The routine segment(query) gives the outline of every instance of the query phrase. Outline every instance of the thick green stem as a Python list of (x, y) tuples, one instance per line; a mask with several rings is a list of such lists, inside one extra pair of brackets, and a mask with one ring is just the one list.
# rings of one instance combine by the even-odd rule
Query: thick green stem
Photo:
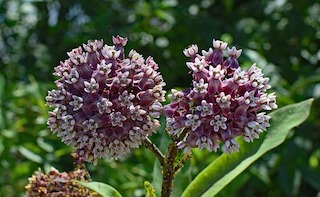
[(173, 137), (173, 142), (169, 145), (168, 149), (165, 155), (163, 169), (163, 176), (162, 189), (161, 196), (164, 197), (169, 197), (171, 193), (173, 187), (173, 183), (175, 175), (177, 172), (190, 157), (185, 155), (175, 167), (175, 161), (178, 154), (178, 150), (177, 143), (183, 140), (189, 131), (187, 129), (183, 129), (181, 133), (178, 137), (174, 138)]
[(164, 197), (169, 197), (171, 193), (175, 174), (174, 167), (175, 159), (177, 155), (178, 150), (177, 146), (175, 142), (172, 142), (169, 146), (169, 147), (166, 153), (164, 162), (163, 171), (163, 178), (161, 196)]
[(176, 163), (176, 158), (178, 154), (178, 150), (177, 143), (183, 140), (189, 131), (187, 129), (183, 129), (181, 133), (178, 137), (173, 137), (173, 142), (171, 142), (167, 150), (165, 155), (163, 155), (155, 144), (154, 144), (147, 138), (143, 141), (144, 145), (152, 152), (153, 152), (158, 159), (162, 167), (162, 170), (163, 178), (161, 196), (164, 197), (170, 197), (173, 186), (174, 177), (178, 170), (180, 170), (183, 166), (186, 161), (190, 158), (190, 154), (184, 155), (176, 165), (175, 161)]

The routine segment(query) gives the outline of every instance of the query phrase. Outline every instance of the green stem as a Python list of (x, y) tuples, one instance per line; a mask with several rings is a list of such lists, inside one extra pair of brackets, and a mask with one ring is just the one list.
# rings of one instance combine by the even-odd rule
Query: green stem
[(174, 171), (177, 172), (183, 167), (187, 160), (188, 161), (191, 157), (192, 156), (191, 152), (189, 153), (184, 155), (176, 165), (174, 168)]
[(178, 150), (177, 146), (175, 142), (172, 142), (169, 146), (169, 147), (166, 153), (164, 162), (163, 171), (163, 178), (161, 196), (164, 197), (170, 197), (171, 192), (172, 190), (173, 182), (175, 173), (174, 168), (175, 159), (177, 155)]
[(187, 129), (183, 129), (181, 133), (178, 137), (173, 137), (173, 141), (169, 146), (167, 151), (165, 155), (163, 169), (163, 178), (161, 196), (164, 197), (170, 197), (171, 192), (173, 187), (173, 183), (175, 176), (177, 172), (190, 157), (185, 155), (175, 167), (175, 161), (178, 154), (178, 150), (177, 143), (183, 140), (189, 131)]
[(178, 154), (178, 150), (177, 143), (183, 140), (189, 131), (187, 129), (183, 129), (181, 133), (178, 137), (173, 137), (173, 142), (171, 142), (167, 150), (165, 155), (163, 155), (156, 145), (151, 142), (150, 139), (146, 138), (143, 142), (146, 147), (157, 157), (161, 165), (162, 169), (163, 178), (161, 196), (164, 197), (170, 197), (171, 192), (172, 190), (174, 178), (177, 171), (181, 169), (186, 161), (189, 159), (191, 154), (184, 155), (180, 161), (176, 164), (175, 162)]
[(156, 145), (151, 142), (150, 139), (146, 138), (143, 142), (146, 147), (155, 154), (155, 155), (158, 159), (162, 167), (164, 164), (164, 157), (163, 155)]

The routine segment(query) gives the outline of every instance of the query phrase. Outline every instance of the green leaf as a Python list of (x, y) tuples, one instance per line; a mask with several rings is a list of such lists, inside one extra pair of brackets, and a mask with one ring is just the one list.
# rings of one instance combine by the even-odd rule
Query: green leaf
[(38, 163), (42, 163), (43, 161), (41, 157), (35, 153), (26, 148), (22, 146), (19, 146), (18, 149), (19, 152), (26, 158), (34, 162)]
[(214, 196), (228, 184), (237, 176), (247, 168), (255, 161), (268, 151), (280, 145), (286, 138), (290, 130), (305, 121), (310, 112), (310, 109), (313, 99), (308, 99), (308, 100), (281, 108), (276, 111), (269, 114), (272, 117), (268, 131), (260, 135), (260, 139), (250, 143), (244, 142), (240, 137), (237, 140), (240, 146), (239, 152), (236, 152), (232, 154), (223, 154), (215, 160), (206, 168), (201, 172), (198, 175), (187, 187), (181, 197), (198, 196), (201, 194), (204, 196)]
[(3, 152), (5, 148), (3, 138), (4, 137), (0, 136), (0, 155), (2, 155), (2, 151)]
[(158, 160), (155, 160), (153, 168), (152, 177), (153, 177), (152, 184), (155, 190), (156, 194), (156, 196), (160, 196), (161, 194), (161, 190), (162, 184), (161, 186), (162, 180), (162, 176), (161, 169), (162, 171), (160, 163)]
[(314, 169), (310, 169), (309, 167), (305, 166), (304, 165), (301, 169), (302, 179), (304, 179), (308, 184), (314, 188), (319, 191), (320, 189), (320, 176), (318, 172)]
[(104, 183), (98, 182), (83, 182), (75, 180), (77, 183), (90, 189), (96, 192), (102, 196), (103, 197), (122, 197), (122, 196), (116, 189), (111, 186)]
[(168, 23), (173, 24), (176, 22), (174, 16), (171, 16), (173, 15), (169, 12), (165, 10), (158, 9), (155, 11), (155, 15), (162, 19), (166, 20)]
[[(1, 73), (0, 76), (0, 99), (2, 97), (5, 91), (5, 79), (3, 75)], [(1, 103), (1, 99), (0, 101)]]
[(3, 130), (5, 127), (4, 113), (2, 107), (4, 103), (4, 99), (3, 97), (5, 90), (5, 80), (4, 76), (0, 74), (0, 130)]
[(37, 140), (37, 145), (44, 150), (48, 152), (53, 152), (54, 150), (53, 146), (51, 144), (44, 141), (44, 138), (40, 137), (38, 137)]

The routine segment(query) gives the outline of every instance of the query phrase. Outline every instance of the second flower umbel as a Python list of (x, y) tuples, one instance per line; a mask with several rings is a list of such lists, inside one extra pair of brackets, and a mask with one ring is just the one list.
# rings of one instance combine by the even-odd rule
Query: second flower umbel
[[(186, 138), (178, 143), (178, 147), (187, 152), (192, 148), (196, 147), (200, 149), (205, 148), (210, 151), (216, 151), (220, 146), (219, 142), (223, 142), (223, 151), (231, 153), (238, 150), (239, 146), (235, 139), (238, 136), (242, 136), (245, 141), (250, 142), (259, 138), (259, 133), (264, 132), (269, 125), (270, 116), (266, 115), (265, 111), (277, 108), (275, 93), (268, 94), (267, 91), (271, 86), (268, 84), (269, 78), (265, 77), (260, 69), (254, 64), (247, 70), (242, 70), (237, 59), (241, 54), (242, 50), (237, 50), (234, 46), (231, 48), (227, 48), (227, 43), (217, 40), (213, 40), (213, 45), (214, 49), (210, 49), (199, 54), (197, 45), (191, 45), (182, 52), (191, 60), (185, 64), (191, 70), (193, 79), (193, 87), (187, 89), (183, 91), (172, 90), (171, 98), (171, 103), (165, 106), (163, 112), (167, 118), (167, 132), (173, 136), (179, 136), (181, 128), (186, 128), (188, 131)], [(226, 49), (227, 58), (223, 57)]]

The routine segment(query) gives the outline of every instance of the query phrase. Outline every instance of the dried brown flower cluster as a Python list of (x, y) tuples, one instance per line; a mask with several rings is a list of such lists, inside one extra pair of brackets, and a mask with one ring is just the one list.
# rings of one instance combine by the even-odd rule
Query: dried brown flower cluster
[(56, 169), (52, 167), (48, 173), (45, 173), (40, 170), (35, 172), (29, 179), (29, 183), (26, 187), (27, 192), (26, 193), (26, 197), (63, 197), (67, 196), (78, 197), (96, 197), (100, 196), (100, 195), (77, 183), (75, 180), (89, 182), (88, 176), (88, 172), (84, 170), (80, 169), (74, 171), (66, 172), (60, 172)]

